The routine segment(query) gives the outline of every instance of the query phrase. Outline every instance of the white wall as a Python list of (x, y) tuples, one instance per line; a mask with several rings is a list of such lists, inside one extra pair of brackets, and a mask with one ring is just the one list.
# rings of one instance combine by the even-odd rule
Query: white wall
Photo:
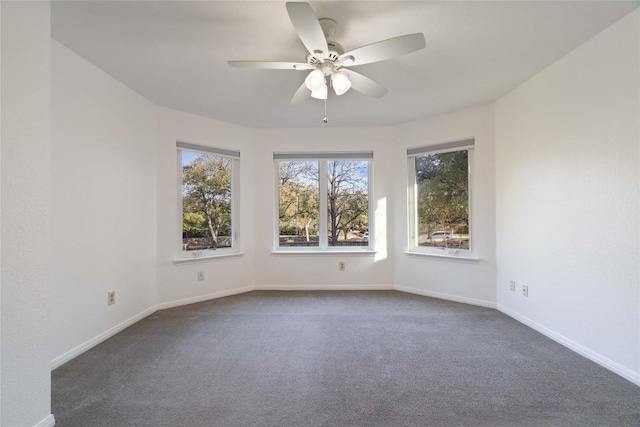
[[(216, 296), (226, 295), (249, 289), (253, 286), (253, 217), (254, 213), (253, 162), (250, 130), (236, 125), (164, 108), (158, 108), (158, 139), (157, 143), (158, 157), (157, 165), (158, 187), (158, 199), (157, 206), (158, 228), (157, 262), (158, 268), (157, 293), (160, 307), (164, 308), (179, 303), (193, 302)], [(173, 262), (179, 254), (181, 202), (179, 195), (179, 181), (176, 145), (177, 140), (222, 148), (237, 149), (241, 152), (240, 169), (240, 242), (243, 252), (242, 256), (178, 265)], [(204, 271), (205, 281), (197, 281), (197, 271)]]
[[(58, 363), (76, 354), (75, 348), (106, 331), (154, 306), (156, 302), (156, 157), (157, 127), (156, 106), (57, 42), (52, 41), (52, 172), (52, 208), (53, 250), (51, 355)], [(107, 306), (107, 293), (110, 289), (116, 292), (116, 305)]]
[[(496, 151), (498, 279), (497, 283), (499, 309), (539, 329), (640, 384), (640, 367), (639, 196), (639, 12), (635, 11), (498, 101), (496, 105)], [(529, 285), (529, 298), (509, 291), (508, 282), (512, 279)]]
[(1, 29), (1, 52), (2, 72), (0, 84), (2, 88), (1, 109), (0, 155), (1, 243), (0, 271), (1, 277), (1, 346), (0, 356), (2, 361), (0, 425), (7, 426), (53, 425), (53, 417), (50, 413), (49, 325), (49, 298), (51, 231), (51, 189), (50, 184), (51, 162), (50, 126), (51, 122), (50, 95), (50, 8), (49, 2), (2, 2)]
[[(255, 158), (254, 169), (255, 195), (255, 266), (256, 272), (255, 283), (258, 288), (308, 289), (313, 288), (358, 288), (391, 287), (393, 283), (393, 244), (392, 211), (388, 208), (394, 204), (393, 185), (393, 156), (392, 129), (387, 127), (363, 128), (262, 129), (254, 129), (254, 142)], [(273, 246), (275, 190), (273, 152), (298, 152), (299, 151), (373, 151), (373, 191), (371, 199), (374, 204), (374, 233), (376, 255), (335, 254), (303, 255), (272, 254)], [(346, 262), (346, 271), (338, 271), (338, 261)]]
[[(494, 166), (494, 117), (493, 105), (488, 105), (432, 117), (398, 126), (395, 130), (395, 208), (395, 284), (400, 289), (415, 293), (491, 307), (495, 307), (496, 262), (495, 257), (495, 189)], [(407, 189), (408, 181), (406, 148), (465, 139), (470, 137), (475, 138), (471, 167), (471, 243), (475, 257), (479, 258), (479, 262), (465, 262), (458, 260), (444, 260), (403, 253), (408, 250)]]

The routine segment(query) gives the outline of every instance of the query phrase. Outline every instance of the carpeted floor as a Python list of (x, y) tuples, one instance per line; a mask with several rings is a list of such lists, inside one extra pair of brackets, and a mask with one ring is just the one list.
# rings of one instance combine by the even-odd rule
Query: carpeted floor
[(640, 426), (640, 388), (513, 320), (498, 311), (393, 291), (322, 291), (300, 292), (258, 291), (157, 312), (52, 372), (52, 404), (57, 426), (226, 426), (280, 426), (382, 426), (389, 427), (412, 426)]

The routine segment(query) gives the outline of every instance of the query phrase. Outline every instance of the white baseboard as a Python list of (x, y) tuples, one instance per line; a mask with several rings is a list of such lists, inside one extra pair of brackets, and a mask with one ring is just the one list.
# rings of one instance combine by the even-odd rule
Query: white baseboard
[(60, 366), (88, 350), (135, 323), (153, 313), (156, 311), (156, 307), (152, 306), (107, 330), (94, 337), (74, 348), (55, 358), (51, 362), (51, 368), (52, 370)]
[(55, 419), (53, 414), (49, 414), (49, 415), (33, 426), (34, 427), (53, 427), (55, 424)]
[(254, 290), (269, 290), (292, 291), (326, 290), (394, 290), (394, 285), (256, 285)]
[(171, 308), (243, 293), (255, 290), (273, 290), (294, 291), (327, 290), (395, 290), (454, 301), (464, 303), (492, 308), (496, 308), (494, 303), (456, 296), (406, 287), (380, 284), (381, 285), (266, 285), (248, 286), (241, 288), (223, 291), (157, 304), (124, 321), (55, 358), (51, 362), (51, 370), (60, 366), (90, 349), (133, 324), (159, 310)]
[(498, 303), (497, 309), (501, 312), (548, 337), (577, 353), (609, 370), (637, 385), (640, 386), (640, 373), (631, 370), (601, 355), (562, 335), (557, 333), (534, 321)]
[(219, 298), (243, 293), (251, 291), (256, 288), (253, 286), (247, 286), (247, 287), (217, 292), (204, 295), (177, 300), (158, 304), (155, 306), (156, 310), (161, 310), (205, 301)]
[[(496, 309), (568, 348), (639, 386), (640, 386), (640, 373), (631, 370), (549, 329), (526, 317), (519, 314), (504, 306), (492, 302), (404, 286), (395, 285), (258, 285), (223, 291), (157, 304), (124, 321), (76, 347), (55, 358), (51, 362), (51, 369), (53, 370), (128, 327), (159, 310), (176, 307), (257, 290), (282, 290), (286, 291), (303, 290), (394, 290), (457, 302), (489, 308)], [(33, 427), (52, 427), (55, 423), (54, 416), (50, 415)]]
[(210, 294), (163, 303), (152, 306), (124, 321), (92, 338), (74, 348), (55, 358), (50, 362), (52, 370), (60, 366), (90, 349), (128, 327), (159, 310), (195, 303), (217, 298), (243, 293), (254, 290), (254, 285), (242, 288), (218, 292)]
[(489, 308), (496, 309), (496, 303), (494, 302), (470, 298), (449, 294), (409, 287), (396, 285), (393, 289), (400, 291), (415, 294), (446, 300)]

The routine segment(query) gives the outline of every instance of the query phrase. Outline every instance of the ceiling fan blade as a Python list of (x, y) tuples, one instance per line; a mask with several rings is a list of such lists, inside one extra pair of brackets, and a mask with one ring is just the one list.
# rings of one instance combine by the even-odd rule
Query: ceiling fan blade
[(290, 102), (292, 104), (299, 104), (303, 102), (309, 98), (311, 94), (311, 91), (307, 88), (305, 83), (303, 82), (302, 84), (295, 93)]
[(351, 70), (347, 70), (342, 67), (341, 71), (347, 74), (351, 83), (351, 88), (365, 95), (375, 98), (380, 98), (385, 95), (388, 91), (386, 88), (369, 78), (361, 74)]
[(337, 63), (346, 60), (350, 57), (353, 57), (353, 62), (345, 63), (348, 66), (353, 66), (366, 64), (385, 60), (394, 57), (406, 54), (422, 49), (427, 45), (423, 33), (414, 33), (385, 40), (361, 47), (345, 53), (339, 56)]
[(308, 70), (316, 68), (306, 63), (282, 62), (258, 61), (228, 61), (229, 66), (238, 68), (261, 69), (278, 69), (301, 70)]
[(299, 37), (309, 52), (316, 55), (322, 59), (324, 53), (328, 52), (328, 48), (325, 36), (317, 17), (308, 3), (300, 2), (287, 2), (286, 6), (290, 19), (294, 26), (297, 32)]

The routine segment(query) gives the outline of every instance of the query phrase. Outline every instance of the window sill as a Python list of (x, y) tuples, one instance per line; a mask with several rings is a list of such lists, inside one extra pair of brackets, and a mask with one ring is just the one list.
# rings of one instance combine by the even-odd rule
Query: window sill
[(446, 261), (455, 261), (469, 263), (477, 263), (481, 260), (477, 257), (462, 255), (444, 254), (440, 254), (419, 252), (409, 251), (405, 251), (405, 255), (406, 254), (410, 256), (423, 257), (429, 258)]
[(174, 259), (173, 262), (176, 265), (182, 265), (203, 262), (211, 261), (215, 260), (241, 257), (245, 254), (236, 252), (234, 253), (227, 253), (212, 255), (208, 255), (186, 258)]
[(370, 256), (375, 255), (377, 251), (370, 249), (364, 249), (360, 250), (348, 249), (328, 250), (310, 249), (298, 249), (294, 250), (286, 249), (275, 249), (277, 250), (272, 250), (271, 254), (274, 255), (329, 255), (329, 256), (334, 255), (345, 256), (343, 255), (352, 256), (350, 255), (359, 256), (357, 255)]

